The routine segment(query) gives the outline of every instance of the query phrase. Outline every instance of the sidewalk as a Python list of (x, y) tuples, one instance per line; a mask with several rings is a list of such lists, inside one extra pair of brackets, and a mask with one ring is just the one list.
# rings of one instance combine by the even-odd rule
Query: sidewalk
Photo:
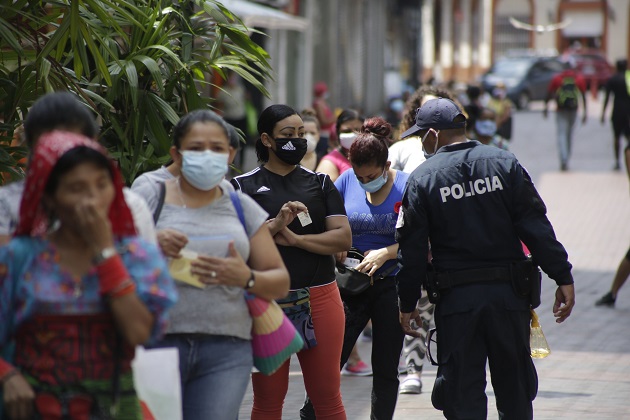
[[(576, 306), (571, 317), (564, 324), (556, 324), (551, 313), (555, 283), (543, 278), (543, 303), (537, 311), (552, 352), (548, 358), (535, 361), (539, 377), (539, 393), (534, 403), (535, 419), (630, 419), (630, 284), (620, 291), (615, 309), (594, 307), (594, 301), (609, 288), (616, 267), (630, 244), (630, 190), (625, 172), (613, 172), (610, 125), (601, 126), (598, 117), (602, 104), (593, 101), (589, 107), (589, 123), (577, 128), (570, 172), (559, 173), (555, 145), (555, 121), (553, 113), (544, 121), (537, 111), (522, 112), (515, 115), (515, 133), (512, 150), (532, 175), (539, 191), (548, 208), (548, 214), (559, 240), (565, 245), (573, 265), (576, 288)], [(434, 409), (429, 400), (437, 369), (425, 363), (422, 395), (400, 395), (394, 418), (398, 420), (425, 419), (443, 419), (441, 412)], [(370, 407), (371, 378), (342, 377), (342, 394), (349, 419), (369, 419)], [(289, 390), (285, 402), (284, 419), (296, 419), (305, 393), (297, 360), (293, 357)], [(497, 419), (492, 386), (487, 386), (489, 419)], [(241, 408), (241, 419), (250, 418), (252, 395), (250, 389)], [(359, 349), (365, 361), (370, 361), (371, 343), (359, 342)]]

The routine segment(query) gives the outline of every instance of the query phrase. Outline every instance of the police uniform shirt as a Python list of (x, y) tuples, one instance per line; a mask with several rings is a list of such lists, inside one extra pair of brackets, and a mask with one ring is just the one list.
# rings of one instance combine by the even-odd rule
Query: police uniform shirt
[(525, 258), (520, 241), (524, 242), (532, 253), (536, 263), (559, 285), (572, 284), (571, 268), (566, 251), (556, 239), (552, 226), (546, 216), (546, 209), (529, 176), (512, 153), (474, 141), (442, 146), (435, 155), (417, 168), (409, 178), (397, 224), (397, 239), (399, 243), (399, 261), (402, 267), (397, 277), (402, 312), (411, 312), (420, 296), (420, 282), (426, 277), (428, 245), (430, 239), (433, 266), (437, 272), (443, 272), (505, 266)]
[[(231, 182), (233, 186), (253, 198), (272, 218), (276, 216), (284, 204), (289, 201), (300, 201), (307, 207), (312, 223), (303, 226), (298, 218), (288, 225), (289, 229), (298, 235), (313, 234), (319, 234), (326, 231), (326, 218), (334, 216), (346, 216), (343, 200), (328, 175), (315, 173), (300, 166), (288, 174), (283, 176), (272, 172), (261, 166), (248, 173), (234, 178)], [(291, 289), (295, 289), (331, 283), (335, 278), (334, 269), (334, 260), (332, 255), (320, 255), (295, 247), (278, 245), (278, 249), (289, 272), (291, 280)]]

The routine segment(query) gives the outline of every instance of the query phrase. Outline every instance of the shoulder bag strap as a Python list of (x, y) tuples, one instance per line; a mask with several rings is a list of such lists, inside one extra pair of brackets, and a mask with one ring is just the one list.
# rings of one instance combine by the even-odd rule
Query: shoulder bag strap
[(231, 190), (230, 194), (230, 198), (238, 216), (239, 220), (241, 223), (247, 235), (248, 233), (249, 235), (248, 231), (243, 210), (240, 199), (237, 193)]
[(157, 224), (157, 222), (161, 213), (165, 200), (166, 191), (166, 187), (165, 182), (161, 182), (159, 185), (159, 189), (158, 204), (153, 214), (153, 218), (154, 224)]

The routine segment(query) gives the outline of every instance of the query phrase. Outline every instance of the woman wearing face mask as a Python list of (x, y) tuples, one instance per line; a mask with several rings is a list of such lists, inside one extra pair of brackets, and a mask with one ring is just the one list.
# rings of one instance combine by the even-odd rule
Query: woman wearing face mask
[(492, 109), (496, 114), (497, 134), (509, 142), (512, 136), (512, 124), (513, 126), (512, 110), (514, 106), (511, 100), (506, 95), (506, 88), (503, 82), (499, 82), (492, 92), (492, 95), (488, 103), (487, 107)]
[(307, 144), (307, 151), (300, 163), (301, 166), (310, 170), (315, 170), (317, 163), (317, 156), (316, 149), (320, 139), (320, 125), (315, 113), (311, 110), (307, 109), (301, 112), (301, 117), (304, 123), (305, 137)]
[[(408, 175), (390, 168), (388, 157), (389, 136), (392, 130), (390, 124), (380, 118), (369, 118), (363, 125), (349, 152), (352, 168), (340, 176), (335, 183), (344, 200), (353, 235), (353, 246), (365, 256), (356, 269), (371, 276), (375, 284), (359, 295), (345, 297), (346, 325), (341, 364), (346, 361), (356, 340), (367, 323), (371, 318), (373, 333), (372, 359), (373, 379), (372, 406), (372, 418), (391, 419), (395, 408), (398, 392), (398, 364), (403, 342), (403, 331), (398, 325), (398, 311), (395, 278), (398, 245), (395, 241), (395, 228), (397, 217), (397, 208), (400, 204)], [(346, 252), (336, 256), (339, 261), (344, 262)]]
[(500, 137), (497, 133), (496, 112), (489, 108), (483, 108), (479, 117), (475, 122), (474, 130), (476, 134), (476, 139), (483, 144), (497, 147), (505, 150), (509, 150), (509, 146), (508, 141)]
[[(328, 176), (324, 174), (317, 174), (298, 165), (304, 156), (307, 146), (303, 121), (295, 110), (285, 105), (272, 105), (261, 113), (258, 123), (259, 138), (256, 144), (257, 157), (264, 165), (231, 181), (234, 187), (250, 196), (275, 218), (269, 220), (268, 225), (290, 274), (291, 282), (289, 297), (282, 304), (288, 316), (299, 305), (289, 303), (294, 295), (308, 307), (304, 325), (306, 330), (300, 329), (309, 345), (297, 354), (302, 370), (306, 389), (312, 400), (318, 419), (346, 419), (345, 410), (341, 399), (339, 363), (343, 338), (344, 324), (343, 308), (335, 279), (333, 254), (348, 250), (351, 244), (351, 233), (341, 197)], [(283, 402), (288, 388), (289, 360), (272, 376), (253, 373), (254, 402), (251, 419), (281, 419)]]
[(340, 145), (337, 149), (335, 149), (323, 157), (315, 171), (328, 174), (333, 182), (343, 173), (351, 167), (348, 157), (348, 152), (352, 144), (356, 137), (356, 133), (361, 129), (364, 119), (357, 111), (350, 109), (346, 109), (337, 117), (336, 130)]
[[(194, 275), (197, 282), (178, 281), (179, 300), (172, 310), (167, 334), (157, 347), (174, 347), (179, 350), (184, 419), (236, 419), (246, 389), (253, 364), (252, 347), (250, 342), (252, 322), (244, 297), (245, 290), (269, 300), (286, 296), (289, 283), (288, 274), (266, 225), (267, 213), (250, 198), (241, 194), (231, 195), (220, 183), (228, 169), (228, 160), (236, 151), (229, 145), (227, 125), (219, 116), (208, 110), (198, 110), (185, 115), (174, 128), (174, 144), (171, 150), (171, 157), (181, 170), (181, 176), (165, 182), (164, 202), (156, 224), (158, 230), (170, 229), (178, 232), (184, 239), (165, 252), (171, 257), (171, 273), (175, 266), (193, 260), (183, 272)], [(241, 222), (233, 200), (238, 200), (242, 208), (245, 227)]]

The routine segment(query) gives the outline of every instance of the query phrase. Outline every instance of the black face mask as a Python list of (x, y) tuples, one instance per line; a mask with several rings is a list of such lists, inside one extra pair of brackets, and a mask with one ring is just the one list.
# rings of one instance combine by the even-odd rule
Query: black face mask
[(276, 147), (273, 151), (280, 160), (289, 165), (295, 165), (300, 163), (307, 151), (307, 140), (304, 138), (275, 138)]

